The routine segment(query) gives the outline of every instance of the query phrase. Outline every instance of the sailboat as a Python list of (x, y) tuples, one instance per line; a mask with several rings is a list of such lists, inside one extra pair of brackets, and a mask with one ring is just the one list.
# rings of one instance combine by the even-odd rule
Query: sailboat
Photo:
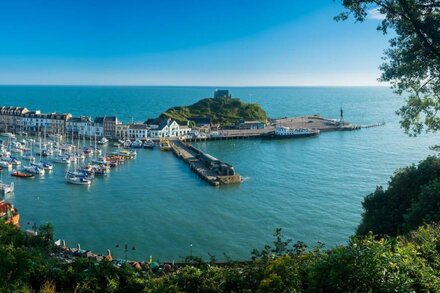
[(0, 194), (2, 194), (4, 195), (8, 193), (12, 193), (14, 190), (14, 184), (13, 182), (9, 184), (3, 183), (3, 174), (1, 174), (0, 187)]
[(33, 147), (32, 146), (32, 141), (30, 144), (30, 153), (26, 153), (22, 155), (22, 159), (25, 160), (29, 160), (27, 161), (33, 162), (35, 161), (35, 157), (32, 154)]
[[(39, 169), (48, 170), (50, 170), (49, 171), (53, 169), (53, 165), (47, 162), (43, 162), (42, 159), (42, 154), (40, 151), (40, 156), (39, 161), (38, 163), (31, 163), (31, 166), (38, 167)], [(41, 151), (41, 137), (40, 139), (40, 149)]]
[(44, 175), (45, 171), (45, 170), (37, 166), (30, 165), (28, 166), (23, 166), (23, 169), (27, 172), (33, 174), (40, 175)]
[(0, 160), (0, 167), (10, 169), (8, 168), (12, 168), (12, 163), (8, 162), (9, 161)]
[(13, 182), (9, 184), (4, 183), (0, 182), (0, 194), (5, 194), (12, 193), (14, 190), (14, 184)]
[(92, 181), (90, 179), (83, 177), (76, 176), (67, 174), (65, 178), (67, 183), (79, 185), (90, 185)]
[(67, 183), (79, 185), (90, 185), (92, 181), (92, 179), (86, 172), (78, 171), (79, 170), (71, 172), (71, 171), (66, 172), (66, 174), (65, 178)]

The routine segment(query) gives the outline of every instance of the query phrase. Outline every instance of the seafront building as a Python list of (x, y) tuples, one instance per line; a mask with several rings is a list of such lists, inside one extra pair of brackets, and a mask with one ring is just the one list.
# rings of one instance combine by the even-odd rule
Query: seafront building
[(126, 140), (124, 139), (128, 138), (129, 126), (128, 124), (117, 124), (116, 127), (116, 136), (119, 140), (120, 139)]
[(128, 125), (128, 138), (131, 139), (146, 139), (148, 136), (148, 129), (147, 125), (143, 124), (138, 124), (134, 123)]
[(106, 116), (102, 117), (96, 117), (94, 120), (95, 125), (100, 126), (102, 126), (103, 130), (103, 136), (107, 138), (115, 138), (116, 136), (116, 125), (122, 124), (122, 122), (118, 120), (119, 119), (115, 116)]
[(20, 116), (20, 119), (16, 120), (20, 122), (12, 127), (7, 129), (7, 131), (14, 131), (12, 132), (24, 131), (32, 133), (40, 133), (45, 132), (49, 134), (56, 134), (65, 135), (67, 122), (72, 116), (70, 113), (59, 113), (43, 114), (39, 110), (35, 111), (28, 111)]
[(190, 133), (191, 129), (188, 125), (180, 125), (174, 120), (170, 119), (156, 120), (152, 119), (148, 119), (144, 124), (146, 124), (150, 130), (149, 131), (149, 137), (154, 138), (167, 138), (182, 137), (187, 135)]
[(170, 138), (184, 137), (190, 134), (191, 128), (187, 125), (180, 125), (175, 121), (171, 119), (150, 119), (144, 123), (138, 123), (124, 124), (115, 116), (107, 116), (97, 117), (93, 119), (89, 116), (82, 116), (74, 117), (69, 113), (54, 113), (46, 114), (41, 112), (40, 110), (30, 111), (26, 108), (20, 107), (0, 107), (0, 132), (11, 132), (16, 133), (21, 131), (33, 134), (56, 134), (75, 138), (84, 137), (95, 137), (100, 138), (105, 137), (111, 139), (125, 139)]
[(20, 131), (20, 130), (22, 123), (22, 116), (29, 111), (27, 108), (19, 107), (0, 107), (0, 131), (5, 132), (11, 131), (15, 132)]
[(85, 116), (81, 116), (79, 117), (73, 117), (66, 122), (66, 130), (67, 134), (70, 134), (76, 137), (77, 137), (84, 134), (87, 127), (92, 122), (91, 117)]

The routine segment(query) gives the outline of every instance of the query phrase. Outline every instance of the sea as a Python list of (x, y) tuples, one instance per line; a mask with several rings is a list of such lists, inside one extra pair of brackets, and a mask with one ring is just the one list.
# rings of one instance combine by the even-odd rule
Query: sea
[[(220, 260), (229, 258), (239, 260), (249, 259), (254, 248), (260, 249), (272, 241), (275, 228), (282, 228), (283, 234), (294, 242), (302, 241), (312, 247), (320, 241), (328, 248), (347, 243), (361, 220), (363, 198), (374, 191), (377, 185), (386, 186), (389, 179), (397, 169), (416, 163), (430, 155), (437, 155), (428, 148), (438, 142), (438, 136), (426, 134), (411, 138), (400, 128), (399, 118), (395, 113), (404, 103), (404, 98), (395, 95), (386, 87), (220, 87), (229, 89), (233, 97), (261, 105), (271, 118), (318, 114), (324, 117), (338, 119), (342, 107), (345, 121), (363, 125), (385, 121), (385, 126), (352, 131), (322, 133), (317, 137), (287, 140), (261, 140), (257, 139), (199, 142), (196, 146), (232, 165), (246, 180), (238, 186), (212, 187), (192, 173), (188, 167), (170, 152), (139, 149), (137, 158), (114, 170), (107, 177), (95, 179), (90, 187), (65, 184), (66, 167), (57, 164), (52, 172), (31, 180), (12, 178), (6, 170), (1, 174), (3, 182), (15, 182), (15, 193), (5, 197), (20, 210), (22, 230), (46, 223), (54, 224), (56, 238), (65, 240), (68, 246), (75, 247), (79, 242), (82, 249), (104, 254), (108, 248), (114, 257), (124, 258), (124, 245), (128, 247), (128, 258), (138, 260), (179, 261), (190, 254), (207, 260), (211, 255)], [(124, 122), (141, 121), (154, 117), (171, 107), (190, 104), (212, 95), (216, 87), (68, 86), (0, 86), (0, 105), (25, 107), (49, 113), (60, 112), (91, 116), (116, 115)], [(113, 147), (107, 146), (103, 152), (110, 152)]]

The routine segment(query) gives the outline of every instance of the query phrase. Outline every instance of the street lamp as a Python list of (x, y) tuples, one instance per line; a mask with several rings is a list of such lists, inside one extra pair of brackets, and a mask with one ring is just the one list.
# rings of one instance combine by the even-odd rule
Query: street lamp
[[(126, 264), (128, 260), (128, 245), (126, 242), (124, 245), (125, 260)], [(136, 250), (136, 249), (133, 245), (131, 249), (132, 251)], [(118, 248), (121, 246), (118, 244), (116, 244), (115, 247)]]
[(193, 245), (194, 244), (190, 243), (190, 257), (192, 260), (192, 249)]

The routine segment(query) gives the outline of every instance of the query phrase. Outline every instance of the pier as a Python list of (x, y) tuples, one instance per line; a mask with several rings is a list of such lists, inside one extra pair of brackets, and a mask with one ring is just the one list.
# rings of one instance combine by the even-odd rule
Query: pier
[(213, 186), (232, 184), (239, 184), (241, 181), (241, 176), (237, 173), (235, 171), (234, 167), (192, 146), (179, 140), (173, 140), (171, 143), (171, 148), (174, 154), (190, 166), (190, 169), (201, 178)]

